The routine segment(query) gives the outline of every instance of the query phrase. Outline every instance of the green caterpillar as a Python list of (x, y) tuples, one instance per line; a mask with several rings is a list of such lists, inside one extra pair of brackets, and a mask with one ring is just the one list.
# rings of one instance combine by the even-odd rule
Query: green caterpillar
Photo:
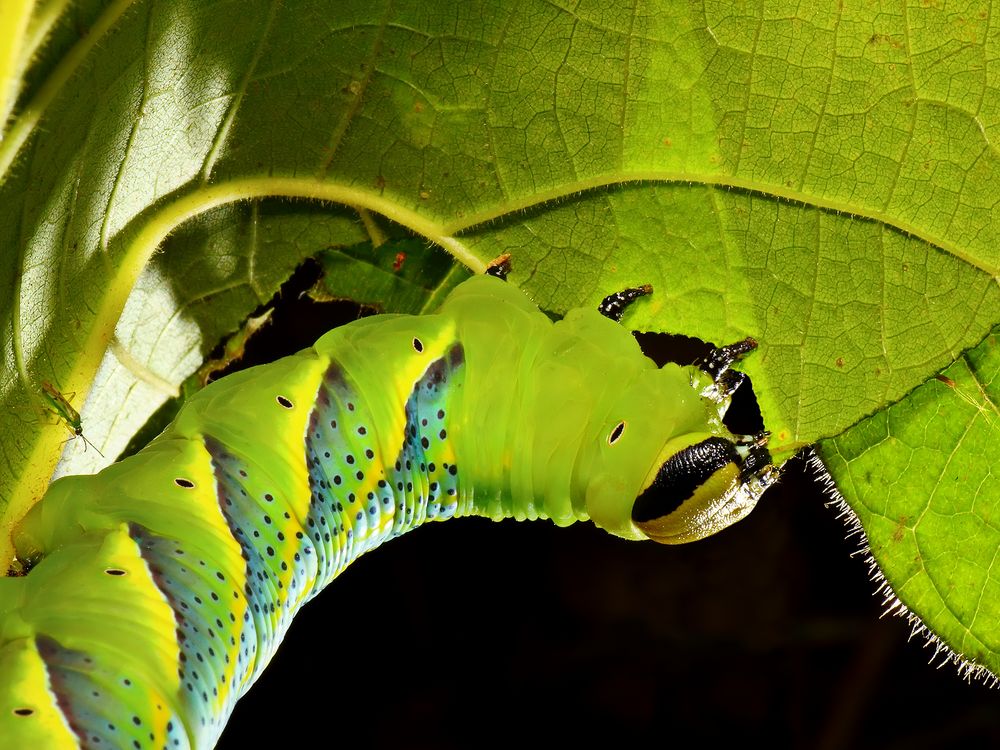
[(678, 543), (706, 537), (745, 516), (778, 474), (764, 446), (766, 436), (734, 436), (720, 421), (740, 377), (728, 365), (756, 345), (751, 339), (717, 350), (700, 369), (669, 364), (657, 369), (617, 320), (628, 303), (648, 287), (609, 296), (598, 311), (578, 309), (554, 324), (513, 287), (487, 275), (460, 284), (434, 316), (373, 316), (332, 331), (302, 353), (224, 378), (201, 391), (183, 407), (174, 423), (140, 453), (93, 475), (60, 479), (14, 530), (13, 541), (28, 574), (0, 580), (0, 736), (10, 748), (206, 748), (214, 745), (235, 703), (266, 666), (295, 613), (361, 554), (426, 522), (466, 515), (524, 519), (547, 518), (562, 526), (586, 518), (619, 537)]

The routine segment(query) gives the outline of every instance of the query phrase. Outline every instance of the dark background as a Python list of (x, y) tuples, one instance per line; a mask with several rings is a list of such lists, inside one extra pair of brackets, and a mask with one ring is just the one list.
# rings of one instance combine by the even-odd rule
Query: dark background
[(707, 540), (677, 548), (615, 539), (587, 523), (560, 530), (547, 522), (524, 523), (458, 519), (416, 530), (360, 559), (299, 615), (269, 669), (238, 706), (220, 748), (249, 747), (275, 732), (292, 745), (314, 739), (317, 747), (366, 748), (504, 746), (550, 741), (565, 746), (611, 740), (616, 747), (669, 747), (688, 740), (709, 747), (721, 742), (777, 748), (942, 748), (974, 745), (995, 747), (1000, 739), (1000, 691), (961, 681), (953, 666), (928, 666), (932, 653), (898, 616), (883, 618), (862, 558), (849, 556), (856, 547), (803, 473), (793, 472), (768, 492), (748, 519)]
[[(615, 539), (585, 522), (562, 530), (547, 522), (521, 523), (462, 518), (421, 528), (360, 559), (298, 615), (271, 666), (237, 708), (218, 747), (231, 750), (276, 741), (293, 746), (371, 748), (458, 748), (549, 744), (590, 746), (606, 740), (616, 747), (735, 744), (782, 748), (942, 748), (1000, 742), (1000, 691), (962, 681), (953, 665), (928, 666), (933, 653), (900, 617), (879, 618), (883, 608), (857, 549), (802, 462), (794, 461), (748, 519), (705, 541), (676, 547)], [(244, 365), (305, 347), (338, 318), (357, 318), (357, 307), (315, 306), (288, 293), (297, 340), (280, 319), (251, 347)], [(681, 342), (681, 361), (699, 350)]]

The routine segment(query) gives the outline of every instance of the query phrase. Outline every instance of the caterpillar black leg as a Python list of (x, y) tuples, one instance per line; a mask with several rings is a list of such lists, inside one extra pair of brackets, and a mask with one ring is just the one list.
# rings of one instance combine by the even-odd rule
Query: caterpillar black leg
[(727, 369), (718, 376), (714, 381), (716, 390), (721, 396), (726, 397), (732, 396), (745, 380), (747, 376), (743, 372), (731, 369)]
[(719, 385), (721, 390), (732, 392), (742, 379), (742, 374), (734, 373), (738, 380), (731, 389), (723, 387), (730, 385), (726, 379), (731, 365), (758, 347), (757, 341), (750, 336), (740, 341), (715, 349), (697, 364), (700, 369), (712, 377), (713, 381)]
[(488, 264), (485, 273), (500, 279), (506, 281), (507, 277), (511, 270), (511, 255), (508, 253), (504, 253), (493, 260)]
[(752, 435), (741, 435), (736, 442), (737, 446), (745, 446), (749, 447), (754, 446), (765, 446), (770, 438), (770, 431), (763, 431)]
[(745, 436), (736, 442), (737, 452), (741, 454), (743, 460), (740, 468), (741, 480), (745, 483), (755, 480), (761, 483), (764, 488), (777, 480), (779, 471), (773, 464), (767, 445), (770, 435), (766, 430), (751, 436)]
[(605, 297), (598, 307), (598, 312), (602, 315), (617, 322), (621, 321), (622, 316), (629, 304), (639, 297), (651, 294), (653, 290), (651, 285), (646, 284), (639, 287), (629, 288)]

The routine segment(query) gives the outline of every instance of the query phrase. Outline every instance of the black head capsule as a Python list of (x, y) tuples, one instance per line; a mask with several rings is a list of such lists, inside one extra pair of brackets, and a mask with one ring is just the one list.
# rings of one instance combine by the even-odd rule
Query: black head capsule
[(632, 522), (649, 538), (665, 544), (677, 544), (704, 538), (745, 517), (752, 509), (763, 490), (773, 482), (773, 469), (763, 447), (756, 444), (748, 457), (746, 448), (740, 448), (734, 441), (713, 435), (682, 448), (664, 460), (633, 505)]

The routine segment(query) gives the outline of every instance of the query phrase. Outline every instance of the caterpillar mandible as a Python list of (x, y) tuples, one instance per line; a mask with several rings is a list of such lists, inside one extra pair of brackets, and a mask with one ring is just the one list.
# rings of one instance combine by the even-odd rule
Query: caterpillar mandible
[(301, 353), (223, 378), (188, 400), (172, 424), (143, 450), (95, 475), (59, 479), (13, 531), (14, 547), (28, 574), (0, 580), (0, 734), (12, 748), (212, 748), (236, 702), (266, 666), (296, 611), (363, 553), (424, 523), (465, 515), (525, 519), (548, 518), (560, 526), (587, 519), (617, 536), (676, 544), (705, 537), (746, 516), (778, 474), (765, 447), (766, 436), (733, 436), (721, 422), (740, 377), (728, 365), (757, 345), (750, 339), (717, 350), (700, 367), (656, 366), (618, 322), (626, 305), (649, 288), (632, 289), (607, 297), (598, 310), (575, 309), (555, 324), (514, 287), (485, 274), (460, 284), (435, 315), (370, 317), (331, 331)]

